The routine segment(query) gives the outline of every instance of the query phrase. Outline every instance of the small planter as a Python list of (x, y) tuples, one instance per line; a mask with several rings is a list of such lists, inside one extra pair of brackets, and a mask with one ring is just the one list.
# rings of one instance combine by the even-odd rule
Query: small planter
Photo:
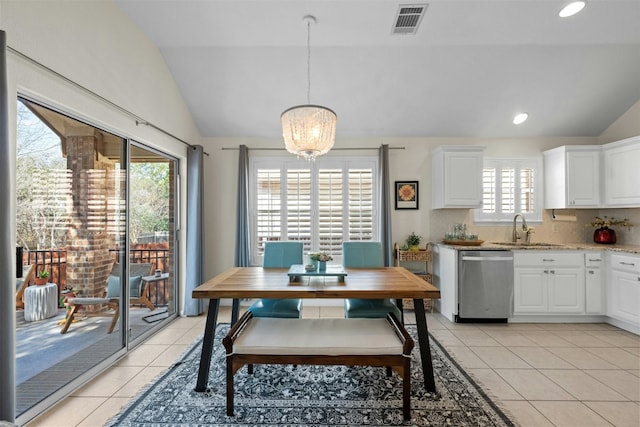
[(47, 284), (48, 282), (48, 278), (40, 278), (36, 277), (35, 279), (34, 277), (34, 283), (39, 286), (42, 286)]

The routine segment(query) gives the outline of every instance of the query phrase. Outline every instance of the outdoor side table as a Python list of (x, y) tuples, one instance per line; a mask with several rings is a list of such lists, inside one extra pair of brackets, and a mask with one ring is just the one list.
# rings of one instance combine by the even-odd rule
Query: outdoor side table
[(29, 286), (25, 289), (24, 296), (24, 315), (25, 321), (36, 321), (41, 320), (55, 316), (58, 310), (58, 286), (54, 283), (48, 283), (41, 286), (35, 285)]
[[(154, 306), (164, 305), (168, 305), (165, 298), (166, 286), (166, 282), (169, 277), (169, 273), (163, 273), (160, 275), (155, 275), (143, 276), (141, 280), (149, 284), (155, 284), (155, 291)], [(158, 287), (161, 282), (163, 285), (162, 291), (163, 290), (162, 294), (159, 293)], [(150, 288), (147, 288), (146, 291), (150, 298), (151, 292)], [(160, 301), (159, 300), (160, 294), (161, 296)]]

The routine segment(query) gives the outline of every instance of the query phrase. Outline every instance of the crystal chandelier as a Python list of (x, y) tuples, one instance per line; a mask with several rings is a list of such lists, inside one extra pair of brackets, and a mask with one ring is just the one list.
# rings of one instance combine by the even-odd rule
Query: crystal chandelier
[(310, 28), (311, 24), (316, 22), (315, 17), (308, 15), (302, 18), (307, 24), (307, 104), (292, 107), (284, 111), (281, 116), (284, 141), (287, 150), (291, 153), (309, 160), (314, 160), (317, 156), (326, 154), (334, 146), (337, 116), (335, 112), (326, 107), (310, 104), (310, 89), (311, 85), (310, 72)]

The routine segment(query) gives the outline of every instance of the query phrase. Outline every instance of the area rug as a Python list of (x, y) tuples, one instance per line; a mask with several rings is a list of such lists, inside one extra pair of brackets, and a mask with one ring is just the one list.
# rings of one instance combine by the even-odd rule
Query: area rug
[[(509, 419), (456, 363), (432, 336), (430, 339), (437, 393), (429, 393), (424, 390), (419, 350), (414, 348), (412, 359), (411, 421), (402, 421), (402, 387), (400, 378), (395, 374), (388, 378), (384, 368), (367, 367), (262, 365), (255, 366), (253, 375), (247, 374), (246, 366), (235, 374), (235, 417), (226, 416), (225, 383), (225, 353), (221, 341), (229, 329), (229, 324), (217, 327), (208, 390), (202, 393), (194, 392), (202, 343), (202, 338), (198, 339), (176, 364), (164, 373), (106, 425), (111, 426), (137, 426), (141, 427), (162, 426), (188, 427), (203, 426), (412, 426), (486, 426), (505, 427), (514, 425)], [(415, 325), (408, 325), (407, 330), (416, 338), (417, 334)]]

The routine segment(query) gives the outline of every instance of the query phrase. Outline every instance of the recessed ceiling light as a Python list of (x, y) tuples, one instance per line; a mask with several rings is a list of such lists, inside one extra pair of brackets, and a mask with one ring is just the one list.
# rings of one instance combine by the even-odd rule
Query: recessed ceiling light
[(523, 112), (516, 115), (513, 120), (513, 123), (517, 125), (521, 124), (526, 121), (528, 117), (528, 113)]
[(575, 1), (571, 3), (570, 3), (560, 10), (559, 15), (559, 16), (563, 18), (572, 16), (576, 14), (582, 10), (586, 5), (586, 1)]

